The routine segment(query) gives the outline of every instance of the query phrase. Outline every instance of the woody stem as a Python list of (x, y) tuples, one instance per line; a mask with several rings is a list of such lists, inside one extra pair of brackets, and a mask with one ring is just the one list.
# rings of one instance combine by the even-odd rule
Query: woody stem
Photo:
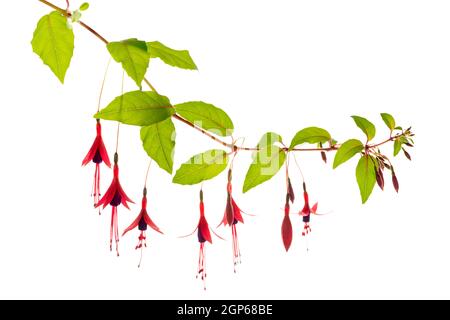
[[(200, 132), (204, 135), (217, 142), (225, 147), (232, 149), (232, 152), (239, 151), (258, 151), (260, 148), (245, 147), (241, 146), (237, 146), (231, 143), (224, 141), (194, 124), (188, 120), (175, 113), (172, 117), (177, 120), (191, 127)], [(341, 145), (335, 145), (330, 147), (322, 148), (294, 148), (290, 150), (287, 147), (281, 148), (285, 151), (310, 152), (328, 152), (337, 151)], [(78, 21), (79, 24), (95, 36), (101, 41), (106, 44), (110, 42), (90, 26), (81, 21)], [(44, 0), (37, 0), (46, 5), (59, 12), (63, 15), (67, 17), (71, 17), (71, 13), (63, 9), (48, 1)], [(366, 149), (376, 148), (380, 146), (390, 142), (400, 137), (405, 135), (405, 133), (402, 133), (395, 136), (385, 140), (379, 143), (371, 145), (367, 145)], [(147, 78), (142, 79), (154, 92), (158, 93), (154, 86), (150, 82)]]

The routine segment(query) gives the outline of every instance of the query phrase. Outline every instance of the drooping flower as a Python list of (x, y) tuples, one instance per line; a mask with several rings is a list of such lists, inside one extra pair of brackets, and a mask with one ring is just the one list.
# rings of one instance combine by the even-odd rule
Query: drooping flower
[(146, 209), (147, 205), (147, 190), (144, 186), (143, 194), (141, 211), (140, 212), (136, 219), (132, 222), (130, 226), (123, 231), (122, 237), (128, 232), (136, 228), (136, 227), (140, 230), (140, 234), (138, 238), (138, 243), (135, 249), (141, 249), (140, 261), (138, 267), (141, 265), (142, 259), (143, 248), (146, 247), (146, 231), (148, 226), (157, 232), (164, 234), (156, 225), (152, 220), (148, 214)]
[(286, 250), (286, 252), (288, 252), (292, 242), (293, 231), (292, 230), (292, 224), (290, 218), (290, 207), (289, 200), (290, 202), (290, 197), (289, 190), (286, 196), (286, 200), (284, 213), (285, 213), (283, 221), (281, 230), (283, 243)]
[[(86, 165), (92, 161), (95, 165), (95, 169), (94, 178), (91, 197), (92, 195), (94, 198), (94, 206), (96, 206), (99, 201), (100, 197), (100, 165), (103, 161), (110, 169), (111, 165), (102, 137), (100, 120), (97, 119), (96, 127), (96, 131), (97, 135), (89, 151), (85, 157), (82, 162), (82, 166)], [(100, 215), (100, 209), (99, 212)]]
[(205, 243), (208, 242), (212, 244), (211, 230), (218, 238), (223, 239), (212, 230), (210, 228), (205, 216), (205, 212), (203, 198), (203, 190), (200, 190), (200, 203), (199, 207), (200, 211), (200, 218), (197, 226), (194, 231), (190, 234), (181, 238), (190, 236), (197, 232), (197, 237), (200, 244), (198, 264), (197, 277), (198, 278), (199, 274), (204, 285), (204, 289), (206, 290), (206, 276), (207, 278), (205, 259)]
[(316, 214), (317, 216), (318, 203), (317, 203), (312, 207), (310, 207), (309, 201), (309, 197), (306, 189), (306, 185), (307, 184), (303, 183), (304, 195), (304, 199), (305, 203), (304, 208), (298, 213), (303, 217), (304, 227), (302, 232), (302, 236), (305, 236), (311, 232), (310, 224), (310, 220), (311, 214)]
[(111, 222), (110, 229), (110, 249), (112, 252), (112, 248), (113, 236), (115, 240), (117, 256), (119, 256), (118, 245), (119, 241), (118, 224), (118, 220), (117, 207), (121, 204), (129, 209), (128, 203), (126, 202), (134, 203), (125, 193), (120, 183), (119, 178), (118, 155), (116, 152), (114, 156), (113, 179), (110, 186), (104, 195), (99, 201), (96, 206), (96, 208), (103, 205), (103, 209), (109, 204), (112, 208)]
[(232, 231), (233, 254), (233, 258), (234, 272), (236, 272), (236, 265), (241, 263), (241, 256), (236, 226), (239, 222), (244, 223), (242, 215), (242, 211), (236, 203), (232, 195), (232, 171), (231, 168), (228, 172), (227, 195), (226, 207), (223, 219), (219, 226), (223, 224), (225, 226), (230, 226)]

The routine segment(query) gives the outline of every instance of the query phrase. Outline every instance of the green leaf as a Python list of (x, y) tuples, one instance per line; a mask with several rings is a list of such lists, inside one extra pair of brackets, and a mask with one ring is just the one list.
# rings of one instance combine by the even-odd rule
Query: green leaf
[(89, 9), (89, 3), (85, 2), (80, 6), (79, 10), (81, 11), (85, 11)]
[(44, 16), (40, 19), (34, 32), (32, 41), (31, 42), (33, 50), (42, 60), (49, 67), (62, 83), (64, 82), (66, 72), (70, 64), (74, 48), (74, 35), (72, 30), (67, 25), (67, 18), (58, 12), (54, 11), (49, 14)]
[(274, 143), (279, 142), (277, 143), (282, 143), (282, 137), (279, 135), (273, 132), (266, 132), (261, 138), (257, 146), (257, 148), (261, 149), (266, 147), (268, 146), (272, 146)]
[(147, 153), (161, 168), (171, 174), (173, 170), (173, 156), (175, 145), (175, 128), (171, 118), (165, 120), (152, 125), (141, 128), (140, 135), (144, 149)]
[(114, 60), (122, 64), (122, 66), (127, 73), (136, 83), (138, 87), (140, 87), (144, 77), (149, 64), (150, 54), (149, 56), (147, 45), (145, 41), (141, 41), (136, 39), (137, 38), (133, 38), (117, 42), (110, 42), (107, 46), (110, 53)]
[(333, 166), (334, 169), (338, 167), (340, 165), (351, 159), (352, 157), (361, 152), (364, 148), (364, 146), (362, 142), (356, 139), (350, 139), (342, 144), (338, 150), (335, 156)]
[(313, 144), (326, 142), (331, 140), (331, 136), (328, 131), (325, 130), (321, 128), (315, 127), (309, 127), (297, 132), (292, 141), (290, 147), (290, 149), (292, 149), (296, 146), (304, 143), (308, 143)]
[(376, 129), (374, 125), (371, 122), (364, 118), (357, 116), (352, 116), (353, 119), (358, 127), (364, 132), (366, 136), (368, 141), (372, 140), (375, 137), (376, 133)]
[(151, 58), (159, 58), (165, 63), (171, 66), (177, 67), (179, 68), (193, 70), (197, 70), (197, 67), (187, 50), (176, 50), (172, 49), (157, 41), (147, 43), (148, 49), (150, 53)]
[(376, 181), (376, 175), (374, 162), (375, 160), (370, 156), (365, 155), (361, 157), (361, 158), (357, 166), (356, 171), (356, 176), (359, 187), (362, 200), (363, 204), (367, 202), (374, 188)]
[(94, 117), (98, 119), (111, 120), (118, 121), (125, 124), (141, 126), (147, 126), (164, 120), (172, 116), (175, 112), (174, 108), (172, 107), (168, 98), (160, 95), (152, 91), (133, 91), (117, 97), (106, 107), (96, 114)]
[(395, 129), (396, 125), (395, 118), (394, 120), (393, 116), (387, 113), (381, 113), (381, 116), (383, 120), (389, 129), (392, 131)]
[(174, 105), (176, 112), (184, 118), (204, 129), (221, 136), (228, 136), (232, 134), (234, 128), (232, 120), (229, 117), (222, 109), (218, 108), (213, 105), (199, 101), (195, 101)]
[(400, 152), (402, 148), (402, 141), (400, 139), (396, 139), (394, 142), (394, 156), (397, 156)]
[(255, 154), (253, 162), (250, 166), (245, 179), (243, 187), (243, 191), (244, 193), (257, 186), (269, 180), (278, 173), (278, 172), (283, 165), (286, 159), (286, 154), (282, 149), (277, 146), (269, 146), (262, 149)]
[(218, 149), (214, 149), (194, 156), (181, 166), (177, 171), (173, 179), (174, 183), (185, 185), (191, 185), (199, 183), (206, 180), (212, 179), (222, 172), (227, 167), (228, 161), (228, 156), (226, 152)]

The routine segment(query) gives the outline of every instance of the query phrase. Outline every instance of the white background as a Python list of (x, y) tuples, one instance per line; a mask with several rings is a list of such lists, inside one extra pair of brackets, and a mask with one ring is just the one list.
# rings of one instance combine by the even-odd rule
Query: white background
[[(294, 217), (295, 234), (291, 252), (284, 253), (280, 232), (284, 194), (283, 174), (243, 196), (240, 191), (251, 155), (239, 153), (235, 167), (235, 197), (242, 208), (258, 217), (245, 217), (246, 223), (238, 229), (244, 261), (236, 275), (232, 271), (230, 229), (217, 231), (228, 239), (207, 246), (208, 291), (195, 278), (198, 249), (197, 238), (177, 239), (193, 230), (198, 219), (198, 187), (174, 186), (168, 174), (153, 166), (149, 189), (149, 214), (166, 233), (164, 237), (150, 231), (142, 269), (138, 270), (137, 230), (120, 240), (121, 258), (117, 258), (108, 248), (110, 208), (99, 218), (89, 197), (94, 168), (81, 168), (81, 161), (95, 137), (94, 113), (108, 54), (101, 42), (76, 25), (76, 48), (64, 87), (32, 51), (30, 42), (37, 20), (50, 10), (36, 1), (11, 1), (4, 5), (1, 23), (2, 41), (0, 64), (2, 87), (0, 139), (2, 153), (0, 160), (0, 298), (214, 298), (283, 299), (336, 298), (450, 298), (450, 227), (447, 131), (450, 97), (450, 3), (446, 1), (286, 1), (131, 0), (127, 1), (94, 1), (83, 19), (112, 41), (132, 37), (147, 40), (158, 40), (174, 48), (189, 49), (200, 71), (182, 71), (152, 60), (148, 76), (161, 93), (168, 95), (173, 103), (202, 99), (226, 110), (234, 121), (237, 137), (246, 137), (246, 144), (254, 145), (263, 133), (270, 130), (280, 133), (288, 143), (298, 129), (312, 125), (327, 128), (336, 139), (364, 138), (349, 116), (356, 114), (367, 117), (378, 125), (377, 141), (389, 135), (378, 113), (391, 112), (402, 126), (412, 125), (417, 136), (412, 164), (402, 157), (395, 160), (402, 191), (397, 196), (389, 184), (384, 194), (377, 189), (368, 203), (362, 207), (354, 175), (355, 159), (335, 171), (321, 163), (319, 154), (299, 154), (312, 200), (320, 201), (320, 210), (334, 213), (324, 217), (313, 217), (309, 254), (301, 236), (301, 219)], [(148, 159), (140, 144), (138, 127), (121, 127), (120, 162), (122, 185), (138, 204)], [(175, 167), (192, 155), (218, 145), (179, 123)], [(213, 227), (221, 220), (225, 204), (225, 173), (204, 185), (207, 217)], [(103, 106), (120, 93), (121, 67), (113, 63), (106, 85)], [(123, 230), (138, 214), (139, 205), (134, 205), (131, 211), (119, 208), (119, 228)], [(112, 155), (114, 145), (115, 123), (104, 122), (105, 143)], [(291, 168), (295, 189), (301, 199), (298, 170)], [(111, 173), (104, 171), (102, 187), (110, 182)], [(133, 81), (126, 79), (126, 90), (134, 90)], [(391, 156), (392, 145), (382, 149)], [(296, 211), (304, 204), (300, 201), (295, 206)], [(73, 9), (82, 1), (72, 1)]]

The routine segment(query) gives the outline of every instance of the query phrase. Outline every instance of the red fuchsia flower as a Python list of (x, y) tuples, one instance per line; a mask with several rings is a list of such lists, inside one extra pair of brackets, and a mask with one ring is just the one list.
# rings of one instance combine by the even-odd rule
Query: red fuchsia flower
[(304, 194), (304, 198), (305, 204), (303, 209), (299, 213), (303, 218), (304, 226), (302, 234), (302, 236), (305, 236), (311, 232), (310, 224), (310, 218), (311, 214), (313, 214), (317, 215), (318, 203), (317, 203), (312, 207), (310, 207), (308, 194), (306, 190), (306, 185), (307, 184), (303, 183)]
[(244, 223), (242, 215), (242, 211), (236, 203), (233, 198), (232, 193), (232, 171), (231, 168), (228, 172), (227, 195), (227, 199), (225, 211), (223, 220), (219, 226), (223, 224), (225, 226), (229, 225), (232, 231), (233, 253), (233, 258), (234, 272), (236, 272), (236, 265), (241, 262), (241, 256), (236, 226), (239, 222)]
[(292, 225), (290, 218), (290, 203), (289, 205), (290, 198), (289, 189), (288, 192), (286, 196), (285, 211), (285, 215), (282, 223), (282, 227), (281, 230), (283, 243), (286, 250), (286, 252), (288, 252), (292, 242), (292, 238), (293, 234)]
[[(97, 134), (95, 139), (89, 151), (85, 157), (82, 162), (82, 166), (84, 166), (91, 162), (95, 163), (95, 169), (93, 185), (91, 194), (94, 198), (94, 206), (96, 206), (99, 201), (100, 195), (100, 165), (103, 161), (106, 166), (110, 168), (111, 164), (102, 138), (100, 120), (97, 120), (96, 129)], [(99, 212), (100, 215), (100, 209)]]
[(110, 186), (104, 195), (99, 201), (95, 207), (99, 207), (103, 205), (103, 209), (109, 204), (112, 208), (111, 222), (110, 233), (110, 249), (112, 252), (112, 247), (113, 235), (116, 243), (116, 248), (117, 256), (119, 256), (118, 245), (119, 241), (118, 226), (118, 222), (117, 207), (121, 204), (129, 209), (128, 203), (126, 202), (134, 203), (125, 193), (120, 183), (119, 178), (118, 155), (119, 154), (115, 153), (114, 158), (113, 179)]
[(144, 188), (143, 193), (142, 205), (140, 213), (137, 217), (131, 224), (128, 228), (126, 228), (122, 235), (122, 237), (128, 232), (136, 228), (136, 227), (140, 230), (140, 234), (138, 238), (138, 243), (135, 249), (141, 249), (141, 254), (139, 263), (138, 268), (141, 265), (142, 259), (143, 248), (146, 247), (146, 231), (148, 226), (157, 232), (164, 234), (156, 225), (152, 220), (148, 214), (146, 209), (147, 203), (147, 190), (148, 189)]
[(205, 253), (205, 243), (207, 242), (212, 243), (211, 231), (219, 238), (223, 240), (223, 238), (218, 235), (212, 230), (210, 228), (205, 216), (203, 197), (203, 192), (204, 191), (200, 190), (200, 218), (197, 226), (194, 231), (190, 234), (181, 238), (190, 236), (197, 232), (198, 240), (200, 244), (198, 265), (197, 276), (200, 275), (204, 285), (204, 289), (206, 290), (206, 280), (207, 272), (206, 274)]

